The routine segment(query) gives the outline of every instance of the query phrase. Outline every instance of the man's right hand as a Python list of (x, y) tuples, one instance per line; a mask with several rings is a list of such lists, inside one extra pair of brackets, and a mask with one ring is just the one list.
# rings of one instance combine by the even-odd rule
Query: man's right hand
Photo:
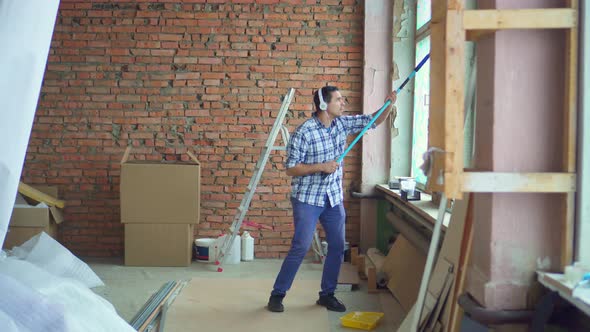
[(322, 164), (322, 172), (330, 174), (336, 172), (336, 171), (339, 167), (339, 164), (335, 161), (329, 161)]

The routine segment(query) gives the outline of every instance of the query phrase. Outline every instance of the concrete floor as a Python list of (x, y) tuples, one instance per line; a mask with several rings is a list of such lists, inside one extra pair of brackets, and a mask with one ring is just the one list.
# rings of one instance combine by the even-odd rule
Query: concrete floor
[[(159, 290), (166, 281), (188, 279), (195, 277), (202, 278), (243, 278), (274, 279), (280, 268), (282, 260), (261, 259), (250, 262), (242, 262), (237, 265), (226, 265), (222, 273), (215, 272), (214, 265), (195, 262), (189, 267), (176, 267), (172, 268), (156, 267), (130, 267), (124, 266), (122, 260), (110, 259), (87, 259), (86, 262), (105, 283), (104, 287), (95, 288), (94, 291), (112, 303), (118, 312), (125, 320), (130, 321), (152, 295)], [(404, 317), (404, 311), (389, 291), (384, 291), (377, 294), (367, 294), (366, 282), (362, 281), (359, 289), (351, 292), (340, 292), (335, 295), (347, 306), (348, 311), (376, 311), (386, 313), (376, 331), (396, 331)], [(297, 279), (318, 280), (318, 291), (321, 277), (321, 265), (304, 261), (297, 275)], [(329, 312), (330, 331), (353, 331), (340, 325), (340, 318), (344, 313)], [(268, 297), (259, 299), (261, 305), (266, 305)], [(317, 298), (312, 298), (310, 302), (315, 302)]]

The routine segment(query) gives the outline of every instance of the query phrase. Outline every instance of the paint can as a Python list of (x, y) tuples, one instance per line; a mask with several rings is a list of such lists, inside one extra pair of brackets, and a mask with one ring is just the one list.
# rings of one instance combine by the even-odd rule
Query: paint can
[(207, 262), (213, 262), (215, 259), (214, 255), (213, 246), (216, 240), (211, 238), (204, 238), (200, 239), (195, 239), (194, 244), (195, 256), (198, 261)]

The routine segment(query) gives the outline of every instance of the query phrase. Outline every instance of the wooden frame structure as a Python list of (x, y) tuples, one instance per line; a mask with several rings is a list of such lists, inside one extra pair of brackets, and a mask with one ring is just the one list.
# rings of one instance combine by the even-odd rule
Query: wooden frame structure
[[(578, 58), (579, 0), (568, 0), (565, 8), (502, 10), (464, 10), (464, 0), (432, 0), (431, 39), (431, 65), (429, 131), (429, 146), (442, 148), (445, 152), (435, 154), (427, 185), (429, 190), (442, 192), (450, 199), (463, 199), (463, 193), (480, 192), (560, 193), (565, 207), (561, 223), (562, 232), (561, 247), (561, 267), (572, 264), (573, 256), (575, 201), (576, 184), (577, 104), (578, 89), (577, 84)], [(463, 151), (464, 144), (465, 84), (465, 41), (475, 41), (497, 31), (508, 29), (562, 29), (566, 31), (565, 63), (565, 80), (563, 117), (564, 121), (563, 159), (561, 173), (510, 173), (465, 171)], [(451, 317), (445, 330), (458, 332), (460, 310), (453, 299)], [(462, 280), (456, 279), (452, 299), (462, 291)], [(464, 261), (468, 261), (471, 242), (468, 240)]]
[[(443, 147), (445, 153), (438, 153), (435, 157), (429, 187), (432, 191), (443, 191), (449, 199), (461, 199), (464, 192), (499, 192), (562, 193), (565, 201), (565, 214), (562, 224), (563, 231), (561, 265), (565, 266), (571, 263), (573, 255), (574, 194), (576, 190), (576, 143), (578, 44), (578, 19), (579, 9), (578, 0), (569, 0), (567, 8), (505, 10), (464, 10), (464, 0), (432, 1), (431, 40), (431, 81), (429, 139), (429, 146)], [(476, 40), (496, 31), (508, 29), (565, 29), (567, 35), (565, 53), (566, 65), (565, 69), (564, 138), (562, 173), (516, 173), (472, 172), (464, 171), (464, 158), (463, 153), (464, 139), (463, 135), (465, 107), (465, 44), (467, 40)], [(444, 179), (443, 183), (434, 179)]]

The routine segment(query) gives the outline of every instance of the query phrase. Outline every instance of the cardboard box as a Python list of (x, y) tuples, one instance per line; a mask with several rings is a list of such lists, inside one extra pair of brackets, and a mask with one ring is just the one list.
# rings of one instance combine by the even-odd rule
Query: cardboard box
[[(57, 238), (57, 225), (63, 221), (63, 217), (61, 211), (54, 207), (36, 207), (37, 202), (32, 202), (25, 200), (22, 196), (18, 195), (12, 213), (7, 234), (2, 248), (9, 249), (20, 245), (41, 232), (45, 232), (54, 238)], [(34, 187), (40, 191), (51, 196), (58, 197), (58, 192), (57, 187), (41, 186)]]
[(131, 223), (156, 224), (198, 224), (200, 219), (200, 165), (196, 159), (191, 163), (176, 162), (172, 163), (137, 161), (123, 161), (121, 167), (120, 199), (121, 207), (121, 222), (127, 224)]
[(189, 266), (192, 260), (193, 224), (149, 224), (129, 223), (125, 225), (125, 265), (132, 266)]

